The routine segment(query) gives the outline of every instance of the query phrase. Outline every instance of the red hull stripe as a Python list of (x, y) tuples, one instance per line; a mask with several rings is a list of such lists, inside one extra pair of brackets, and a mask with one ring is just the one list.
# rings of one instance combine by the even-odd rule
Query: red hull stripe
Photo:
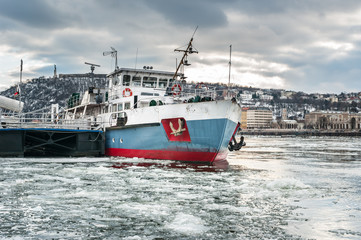
[(174, 160), (182, 161), (199, 162), (211, 162), (215, 161), (224, 160), (227, 156), (227, 151), (221, 153), (211, 152), (186, 152), (180, 151), (158, 150), (147, 150), (127, 149), (111, 148), (107, 148), (104, 153), (108, 156), (119, 156), (132, 158), (135, 157), (151, 159)]
[(235, 136), (235, 135), (237, 131), (240, 126), (240, 125), (239, 121), (234, 131), (230, 140), (231, 143), (233, 136)]

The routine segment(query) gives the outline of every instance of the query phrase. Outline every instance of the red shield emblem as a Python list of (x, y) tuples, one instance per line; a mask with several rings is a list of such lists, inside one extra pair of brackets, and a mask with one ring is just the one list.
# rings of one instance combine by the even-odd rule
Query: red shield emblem
[(174, 118), (170, 119), (162, 119), (162, 121), (161, 122), (169, 140), (170, 141), (178, 141), (191, 142), (191, 141), (188, 129), (186, 122), (184, 118)]

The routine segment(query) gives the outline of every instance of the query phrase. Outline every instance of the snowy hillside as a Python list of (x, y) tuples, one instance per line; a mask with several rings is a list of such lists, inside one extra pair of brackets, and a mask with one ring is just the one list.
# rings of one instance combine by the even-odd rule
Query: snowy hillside
[[(20, 86), (21, 92), (21, 101), (25, 102), (23, 112), (29, 112), (50, 106), (51, 104), (58, 103), (61, 107), (65, 107), (66, 101), (71, 95), (73, 93), (86, 91), (90, 86), (101, 87), (106, 87), (106, 74), (94, 74), (94, 83), (92, 83), (92, 79), (90, 74), (60, 74), (58, 78), (46, 78), (42, 77), (33, 79), (21, 84)], [(17, 91), (17, 86), (13, 86), (8, 89), (0, 93), (0, 95), (6, 96), (12, 98), (19, 99), (19, 95), (14, 95)]]

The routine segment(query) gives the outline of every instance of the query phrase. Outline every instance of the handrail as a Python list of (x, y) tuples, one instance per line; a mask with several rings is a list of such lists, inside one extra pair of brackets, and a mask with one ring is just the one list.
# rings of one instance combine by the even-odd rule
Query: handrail
[[(47, 107), (30, 112), (24, 113), (20, 115), (5, 113), (0, 113), (1, 123), (0, 128), (43, 128), (58, 128), (81, 129), (100, 129), (112, 123), (106, 122), (109, 120), (97, 115), (98, 116), (86, 115), (84, 116), (81, 114), (74, 119), (72, 117), (72, 112), (64, 110), (60, 112), (56, 109), (56, 113), (52, 112), (52, 107)], [(200, 88), (188, 87), (184, 87), (180, 95), (150, 96), (138, 98), (137, 104), (138, 108), (141, 107), (140, 102), (144, 101), (157, 100), (155, 101), (161, 100), (165, 104), (205, 101), (220, 99), (219, 96), (228, 97), (224, 94), (224, 90), (216, 90), (216, 88), (211, 89), (207, 87)], [(129, 111), (134, 108), (134, 106), (130, 109), (124, 109), (120, 111), (110, 112), (110, 116)]]
[(101, 125), (100, 128), (98, 122), (94, 119), (69, 119), (59, 118), (51, 120), (51, 117), (40, 118), (32, 117), (10, 118), (6, 117), (1, 119), (1, 127), (4, 128), (44, 128), (67, 129), (72, 129), (91, 130), (96, 128), (99, 129), (103, 127)]

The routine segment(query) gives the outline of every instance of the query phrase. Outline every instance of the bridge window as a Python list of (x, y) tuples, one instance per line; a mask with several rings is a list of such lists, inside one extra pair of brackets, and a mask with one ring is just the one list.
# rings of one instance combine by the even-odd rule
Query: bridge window
[(124, 106), (125, 111), (126, 109), (130, 109), (130, 102), (126, 102)]
[(141, 86), (141, 77), (139, 76), (133, 76), (132, 81), (132, 85), (136, 87), (139, 86)]
[(157, 78), (155, 77), (143, 77), (143, 87), (154, 88), (156, 87), (157, 82)]
[(167, 87), (168, 79), (159, 79), (159, 88), (166, 88)]
[(130, 86), (130, 82), (131, 78), (130, 75), (124, 75), (123, 78), (123, 86)]

